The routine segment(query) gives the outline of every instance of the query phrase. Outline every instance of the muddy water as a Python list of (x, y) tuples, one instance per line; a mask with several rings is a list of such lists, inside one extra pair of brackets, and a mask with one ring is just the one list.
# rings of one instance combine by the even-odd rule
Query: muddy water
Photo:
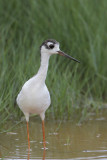
[[(17, 128), (12, 129), (10, 132), (0, 134), (0, 158), (7, 159), (32, 159), (68, 159), (75, 160), (100, 159), (107, 160), (107, 117), (105, 116), (101, 116), (103, 117), (90, 118), (90, 120), (80, 125), (70, 121), (71, 122), (64, 122), (60, 123), (60, 122), (51, 121), (46, 120), (45, 125), (46, 123), (45, 129), (46, 133), (47, 149), (46, 151), (43, 150), (42, 137), (41, 121), (37, 118), (32, 118), (31, 117), (29, 126), (30, 132), (30, 138), (31, 148), (29, 153), (28, 150), (27, 138), (26, 127), (26, 122), (23, 122), (18, 125)], [(5, 125), (8, 127), (12, 125), (13, 124), (9, 122)]]

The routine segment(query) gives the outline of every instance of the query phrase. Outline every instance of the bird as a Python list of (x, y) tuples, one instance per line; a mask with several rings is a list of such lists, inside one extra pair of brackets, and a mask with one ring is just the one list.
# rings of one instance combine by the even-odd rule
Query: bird
[(16, 100), (19, 107), (23, 113), (24, 113), (27, 124), (27, 133), (28, 143), (28, 147), (30, 150), (30, 146), (29, 129), (29, 118), (30, 114), (35, 114), (40, 115), (40, 117), (42, 121), (43, 142), (43, 144), (44, 149), (46, 148), (45, 133), (45, 128), (44, 123), (45, 117), (45, 113), (49, 106), (50, 106), (51, 102), (50, 94), (46, 85), (45, 82), (47, 75), (48, 68), (50, 56), (54, 54), (63, 56), (75, 61), (76, 62), (80, 63), (81, 62), (74, 58), (60, 50), (60, 43), (53, 39), (49, 39), (47, 40), (46, 40), (41, 44), (40, 49), (41, 60), (40, 67), (36, 75), (35, 75), (24, 83), (21, 90), (18, 95)]

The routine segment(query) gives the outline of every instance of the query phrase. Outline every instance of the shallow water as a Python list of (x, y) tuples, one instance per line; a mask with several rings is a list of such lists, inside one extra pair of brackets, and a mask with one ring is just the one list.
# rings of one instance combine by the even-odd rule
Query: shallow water
[[(12, 129), (12, 131), (5, 133), (0, 134), (0, 158), (7, 159), (39, 159), (65, 159), (78, 160), (103, 159), (107, 160), (107, 117), (103, 115), (103, 117), (92, 118), (87, 122), (83, 124), (79, 125), (73, 122), (64, 122), (60, 123), (60, 122), (51, 121), (46, 120), (45, 124), (46, 138), (47, 143), (46, 145), (47, 149), (45, 152), (43, 149), (42, 138), (42, 134), (41, 121), (37, 118), (31, 118), (29, 123), (30, 137), (31, 148), (29, 154), (28, 151), (27, 135), (26, 130), (26, 122), (23, 122), (19, 124), (17, 128)], [(8, 128), (9, 127), (13, 124), (9, 122), (6, 124)]]

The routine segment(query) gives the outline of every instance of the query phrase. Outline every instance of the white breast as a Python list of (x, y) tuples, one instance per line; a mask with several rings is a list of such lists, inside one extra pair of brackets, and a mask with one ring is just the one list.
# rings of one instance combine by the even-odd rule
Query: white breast
[(50, 95), (46, 85), (44, 84), (46, 83), (35, 83), (37, 82), (33, 79), (35, 78), (31, 78), (30, 80), (25, 83), (17, 98), (17, 102), (20, 108), (24, 113), (28, 113), (39, 114), (46, 111), (46, 110), (49, 106), (51, 102), (50, 97)]

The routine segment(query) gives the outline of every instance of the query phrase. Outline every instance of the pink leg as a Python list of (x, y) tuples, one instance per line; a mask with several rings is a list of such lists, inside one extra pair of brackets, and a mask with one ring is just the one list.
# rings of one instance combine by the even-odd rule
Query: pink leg
[(27, 130), (28, 142), (28, 150), (30, 150), (30, 143), (29, 134), (29, 130), (28, 121), (27, 124)]
[(45, 135), (45, 129), (44, 124), (44, 120), (42, 120), (42, 126), (43, 136), (43, 140), (44, 150), (46, 148)]

